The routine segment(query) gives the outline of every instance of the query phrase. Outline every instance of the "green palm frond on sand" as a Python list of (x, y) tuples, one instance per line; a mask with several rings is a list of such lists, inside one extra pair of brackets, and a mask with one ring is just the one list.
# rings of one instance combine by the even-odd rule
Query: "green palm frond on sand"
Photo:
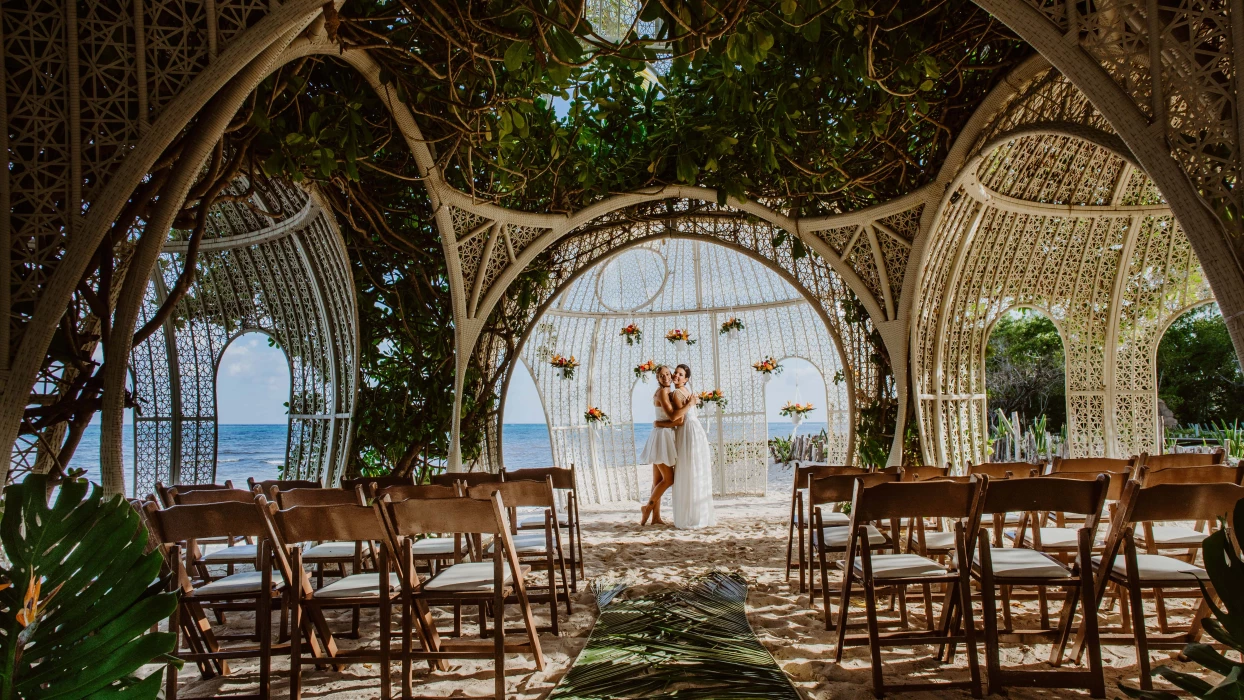
[(602, 609), (585, 648), (548, 700), (593, 700), (599, 698), (743, 699), (756, 698), (796, 700), (800, 697), (783, 671), (757, 639), (746, 617), (747, 582), (736, 573), (712, 572), (678, 588), (630, 600), (616, 599), (625, 585), (615, 582), (593, 585)]

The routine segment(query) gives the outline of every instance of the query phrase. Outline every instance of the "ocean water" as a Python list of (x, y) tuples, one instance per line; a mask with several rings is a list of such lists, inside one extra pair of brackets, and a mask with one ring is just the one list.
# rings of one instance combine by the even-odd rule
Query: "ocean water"
[[(218, 435), (218, 460), (216, 481), (232, 480), (235, 485), (244, 486), (249, 475), (261, 479), (276, 479), (278, 467), (284, 464), (288, 426), (281, 424), (269, 425), (220, 425)], [(547, 466), (553, 462), (549, 432), (545, 424), (506, 424), (503, 428), (504, 459), (508, 469)], [(86, 469), (88, 479), (99, 481), (99, 426), (93, 425), (87, 428), (71, 466)], [(123, 447), (126, 463), (126, 480), (132, 494), (133, 465), (132, 460), (133, 442), (131, 426), (127, 425)], [(637, 456), (652, 429), (651, 424), (636, 424), (634, 428)], [(768, 423), (769, 436), (790, 436), (792, 429), (791, 423), (783, 421)], [(799, 435), (816, 434), (825, 427), (824, 423), (807, 422), (799, 426)]]

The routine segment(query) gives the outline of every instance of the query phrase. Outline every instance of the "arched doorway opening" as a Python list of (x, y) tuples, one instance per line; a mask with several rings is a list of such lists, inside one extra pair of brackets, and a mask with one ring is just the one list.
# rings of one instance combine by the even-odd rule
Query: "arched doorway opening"
[(991, 461), (1012, 461), (1046, 459), (1053, 454), (1060, 454), (1066, 439), (1066, 364), (1064, 343), (1059, 328), (1046, 312), (1027, 306), (1013, 308), (999, 316), (992, 326), (985, 349), (985, 385), (989, 415)]
[(503, 411), (506, 421), (501, 427), (503, 432), (503, 460), (507, 470), (549, 466), (554, 464), (548, 423), (540, 394), (531, 371), (525, 362), (520, 360), (516, 365), (504, 399), (505, 403)]
[(1211, 432), (1218, 428), (1235, 427), (1236, 422), (1244, 418), (1244, 377), (1223, 317), (1216, 302), (1193, 307), (1177, 317), (1164, 331), (1157, 349), (1156, 367), (1159, 404), (1158, 408), (1163, 451), (1171, 451), (1176, 447), (1199, 446), (1204, 440), (1201, 434)]
[(234, 337), (225, 348), (217, 365), (215, 391), (217, 430), (217, 448), (216, 483), (232, 480), (235, 486), (245, 487), (247, 476), (258, 480), (282, 478), (287, 461), (289, 434), (289, 403), (291, 395), (291, 377), (290, 362), (283, 349), (267, 333), (247, 332)]

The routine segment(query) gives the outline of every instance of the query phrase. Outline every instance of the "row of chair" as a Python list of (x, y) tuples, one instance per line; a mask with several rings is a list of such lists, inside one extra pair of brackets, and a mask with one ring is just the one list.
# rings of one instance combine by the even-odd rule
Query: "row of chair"
[[(837, 629), (836, 661), (847, 646), (868, 644), (872, 655), (874, 688), (879, 696), (885, 692), (880, 649), (892, 645), (939, 644), (942, 658), (950, 660), (958, 643), (968, 645), (970, 680), (960, 683), (980, 693), (976, 651), (978, 634), (972, 619), (972, 587), (979, 589), (990, 691), (1013, 685), (1088, 688), (1096, 698), (1105, 696), (1099, 643), (1130, 643), (1137, 651), (1142, 688), (1150, 687), (1148, 649), (1175, 648), (1198, 637), (1208, 604), (1201, 600), (1189, 628), (1172, 635), (1161, 606), (1166, 596), (1201, 598), (1200, 584), (1208, 579), (1191, 555), (1169, 556), (1171, 549), (1196, 550), (1206, 533), (1184, 528), (1173, 541), (1163, 542), (1154, 523), (1195, 520), (1210, 526), (1244, 496), (1237, 469), (1218, 465), (1168, 468), (1152, 472), (1118, 463), (1101, 465), (1123, 470), (1103, 473), (1067, 470), (1037, 477), (1030, 465), (1013, 465), (992, 479), (986, 472), (956, 477), (927, 472), (924, 479), (895, 470), (864, 474), (846, 470), (807, 481), (810, 539), (822, 585), (809, 575), (811, 595), (822, 600), (827, 629)], [(1001, 668), (999, 643), (1048, 641), (1053, 644), (1050, 663), (1059, 667), (1073, 631), (1077, 634), (1072, 656), (1078, 662), (1086, 650), (1090, 660), (1086, 670), (1033, 671)], [(1042, 605), (1040, 622), (1035, 629), (1015, 629), (1009, 610), (1014, 588), (1035, 588)], [(1118, 630), (1099, 630), (1097, 612), (1109, 589), (1119, 598), (1124, 625)], [(889, 595), (899, 608), (899, 631), (882, 634), (878, 620), (877, 595)], [(926, 630), (909, 629), (906, 597), (912, 585), (923, 592)], [(848, 635), (850, 599), (863, 595), (865, 600), (867, 635)], [(1052, 587), (1065, 591), (1060, 623), (1051, 627), (1045, 607), (1045, 592)], [(1142, 602), (1147, 593), (1158, 605), (1160, 636), (1148, 634)], [(843, 583), (835, 590), (829, 584), (830, 555), (842, 555)], [(945, 589), (941, 615), (935, 621), (931, 592), (934, 587)], [(927, 531), (926, 518), (953, 523), (950, 530)], [(1077, 607), (1083, 612), (1079, 627), (1072, 629)], [(849, 514), (838, 511), (843, 501), (850, 504)], [(1002, 627), (998, 625), (999, 596), (1002, 604)], [(972, 566), (959, 566), (972, 553)]]
[[(533, 653), (538, 667), (544, 664), (530, 604), (548, 602), (552, 633), (558, 634), (558, 604), (564, 600), (567, 614), (572, 614), (571, 594), (583, 569), (574, 469), (547, 468), (497, 475), (467, 474), (438, 475), (437, 484), (415, 485), (408, 479), (381, 477), (355, 480), (338, 489), (323, 488), (318, 482), (292, 481), (249, 482), (250, 490), (234, 489), (231, 483), (161, 486), (145, 502), (135, 502), (147, 521), (153, 545), (163, 549), (173, 588), (181, 590), (181, 602), (168, 628), (179, 633), (178, 657), (197, 666), (204, 678), (227, 673), (229, 659), (259, 658), (259, 697), (269, 697), (272, 653), (287, 651), (291, 665), (291, 697), (299, 697), (301, 665), (337, 666), (364, 660), (381, 662), (382, 698), (390, 697), (389, 661), (403, 662), (403, 695), (410, 696), (411, 661), (424, 660), (441, 669), (446, 658), (493, 658), (497, 666), (497, 697), (504, 696), (504, 653)], [(381, 625), (379, 650), (339, 651), (324, 610), (352, 610), (351, 636), (359, 637), (359, 611), (377, 608)], [(254, 633), (224, 637), (214, 630), (207, 613), (223, 623), (225, 611), (248, 610), (255, 612)], [(505, 604), (520, 606), (526, 642), (506, 641)], [(479, 605), (479, 642), (462, 640), (462, 606)], [(453, 606), (455, 627), (446, 640), (433, 623), (428, 606)], [(391, 641), (394, 611), (401, 617), (401, 652), (393, 653)], [(532, 587), (526, 579), (536, 565), (547, 575), (547, 585)], [(568, 531), (571, 574), (568, 581), (561, 531)], [(281, 613), (277, 642), (273, 643), (271, 617), (278, 606)], [(337, 580), (325, 585), (325, 565), (337, 565)], [(176, 698), (176, 672), (170, 668), (167, 696)], [(222, 646), (222, 641), (256, 640), (252, 647)], [(234, 566), (252, 564), (255, 570), (235, 574)], [(220, 566), (228, 570), (222, 577), (208, 568)], [(316, 585), (303, 568), (313, 565)], [(495, 618), (490, 632), (487, 611)]]

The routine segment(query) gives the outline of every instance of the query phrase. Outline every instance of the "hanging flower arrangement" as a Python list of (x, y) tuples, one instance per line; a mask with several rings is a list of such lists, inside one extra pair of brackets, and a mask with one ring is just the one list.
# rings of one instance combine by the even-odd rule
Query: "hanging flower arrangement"
[(659, 366), (655, 362), (655, 361), (651, 359), (640, 364), (633, 368), (633, 372), (637, 378), (646, 383), (648, 379), (648, 375), (655, 372)]
[(807, 414), (814, 410), (814, 405), (810, 402), (804, 404), (788, 402), (779, 411), (780, 415), (790, 418), (793, 425), (797, 427), (802, 421)]
[(551, 366), (560, 371), (562, 379), (568, 380), (573, 379), (574, 373), (579, 364), (573, 355), (566, 357), (559, 354), (554, 354), (549, 362)]
[(632, 323), (622, 328), (620, 335), (624, 337), (628, 346), (631, 346), (642, 340), (642, 330), (636, 325)]
[(735, 339), (738, 335), (745, 327), (741, 320), (736, 317), (731, 317), (730, 319), (721, 324), (719, 335), (728, 335), (731, 340)]
[(725, 407), (728, 401), (720, 389), (712, 389), (714, 390), (701, 392), (698, 395), (698, 405), (702, 407), (708, 404), (715, 404), (720, 407)]
[(771, 355), (757, 362), (752, 365), (754, 369), (762, 374), (767, 378), (773, 375), (779, 374), (783, 371), (783, 367)]
[(611, 419), (598, 407), (592, 406), (587, 409), (584, 415), (585, 421), (590, 425), (596, 426), (599, 425), (607, 425)]
[(677, 344), (682, 343), (688, 346), (694, 345), (697, 340), (692, 339), (688, 331), (681, 329), (672, 329), (666, 333), (666, 340), (671, 343)]

